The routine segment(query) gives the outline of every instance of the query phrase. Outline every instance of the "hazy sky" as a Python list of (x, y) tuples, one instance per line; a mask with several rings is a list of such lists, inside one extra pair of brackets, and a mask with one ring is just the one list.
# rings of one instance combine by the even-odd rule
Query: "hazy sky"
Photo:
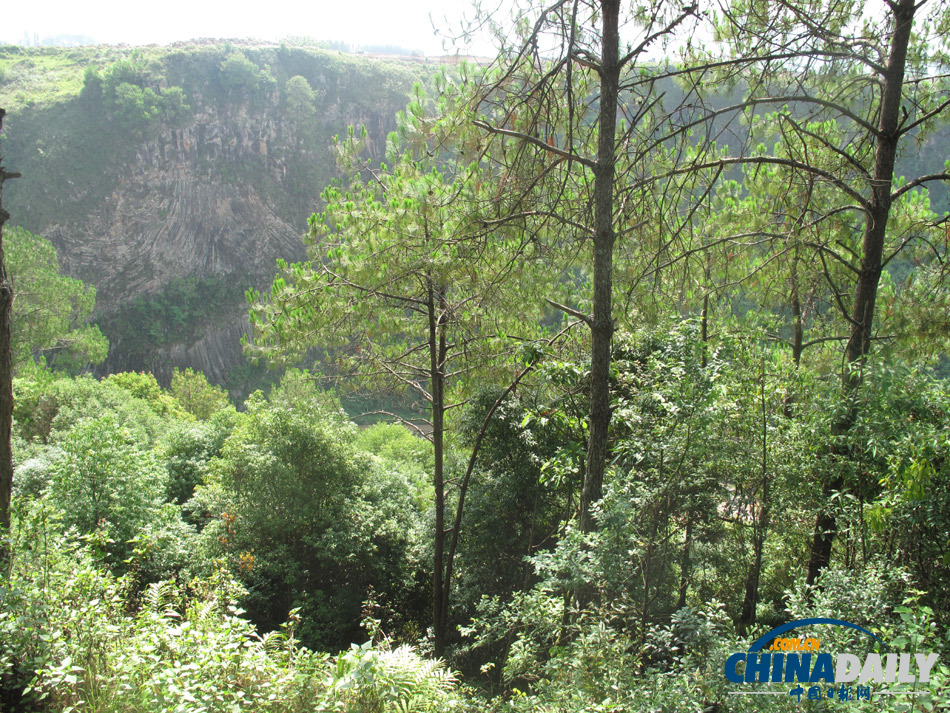
[(435, 35), (432, 20), (443, 30), (456, 25), (463, 12), (471, 12), (470, 0), (288, 0), (234, 1), (166, 0), (158, 2), (132, 2), (121, 0), (10, 0), (4, 2), (0, 24), (0, 42), (23, 43), (24, 33), (41, 38), (64, 34), (88, 36), (100, 43), (161, 44), (201, 37), (277, 39), (289, 36), (306, 36), (322, 40), (341, 40), (351, 44), (390, 44), (423, 51), (427, 54), (441, 54), (443, 37)]

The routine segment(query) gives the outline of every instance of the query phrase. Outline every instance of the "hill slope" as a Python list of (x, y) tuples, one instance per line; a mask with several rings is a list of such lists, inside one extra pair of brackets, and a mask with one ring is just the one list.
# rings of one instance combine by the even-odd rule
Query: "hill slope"
[(166, 381), (173, 367), (193, 366), (240, 395), (239, 373), (246, 373), (238, 342), (245, 325), (244, 288), (264, 285), (273, 276), (275, 258), (297, 259), (304, 253), (300, 237), (324, 187), (335, 175), (331, 138), (351, 125), (366, 125), (372, 150), (381, 150), (412, 85), (428, 73), (424, 65), (370, 59), (310, 48), (208, 42), (168, 47), (0, 48), (0, 104), (10, 111), (5, 127), (5, 163), (24, 177), (10, 184), (3, 198), (16, 223), (53, 241), (65, 272), (97, 286), (99, 321), (112, 343), (106, 370), (150, 370)]

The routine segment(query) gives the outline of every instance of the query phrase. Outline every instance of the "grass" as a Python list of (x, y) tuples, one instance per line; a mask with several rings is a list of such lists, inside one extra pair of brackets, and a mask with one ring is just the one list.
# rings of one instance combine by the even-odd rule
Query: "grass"
[[(268, 65), (266, 54), (295, 53), (305, 64), (358, 80), (360, 89), (372, 87), (375, 93), (382, 88), (401, 94), (420, 74), (420, 66), (394, 60), (382, 61), (311, 48), (301, 48), (283, 45), (279, 48), (265, 43), (245, 46), (222, 41), (211, 45), (192, 45), (169, 47), (154, 46), (140, 47), (100, 45), (72, 48), (46, 47), (24, 47), (13, 45), (0, 45), (0, 105), (12, 112), (37, 105), (41, 106), (77, 97), (82, 88), (85, 68), (92, 63), (102, 70), (115, 61), (135, 56), (141, 58), (151, 70), (164, 74), (167, 59), (176, 55), (200, 59), (202, 55), (218, 55), (229, 50), (244, 51), (258, 65)], [(378, 102), (378, 96), (374, 93), (367, 96), (347, 97), (363, 105), (371, 106)]]
[(80, 51), (65, 52), (55, 48), (23, 48), (3, 45), (0, 49), (0, 104), (10, 112), (39, 103), (50, 103), (63, 100), (78, 95), (82, 87), (84, 70), (89, 61), (87, 53)]

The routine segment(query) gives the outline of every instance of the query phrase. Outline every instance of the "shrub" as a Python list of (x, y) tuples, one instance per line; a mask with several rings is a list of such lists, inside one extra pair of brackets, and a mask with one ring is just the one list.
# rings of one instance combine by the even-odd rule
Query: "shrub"
[(75, 526), (81, 534), (100, 533), (109, 563), (117, 567), (132, 554), (129, 542), (140, 534), (152, 518), (164, 492), (165, 475), (154, 456), (139, 447), (126, 429), (122, 428), (113, 416), (106, 415), (97, 419), (87, 419), (78, 423), (59, 443), (63, 455), (51, 467), (47, 499), (60, 513), (65, 524)]
[(266, 629), (274, 628), (293, 607), (302, 607), (302, 635), (309, 644), (330, 648), (345, 645), (359, 635), (360, 604), (371, 585), (385, 598), (398, 603), (414, 585), (412, 554), (418, 522), (405, 478), (356, 453), (350, 444), (353, 429), (339, 423), (339, 416), (301, 402), (294, 406), (274, 405), (257, 395), (248, 400), (248, 407), (215, 460), (206, 486), (197, 488), (196, 501), (205, 504), (212, 519), (202, 532), (206, 544), (231, 558), (249, 590), (244, 603), (255, 622)]

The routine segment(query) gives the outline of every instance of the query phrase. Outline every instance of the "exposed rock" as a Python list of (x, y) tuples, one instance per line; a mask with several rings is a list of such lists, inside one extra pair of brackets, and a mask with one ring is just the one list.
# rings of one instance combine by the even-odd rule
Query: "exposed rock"
[[(144, 134), (125, 131), (108, 116), (108, 107), (73, 98), (22, 114), (9, 124), (5, 148), (14, 144), (23, 177), (10, 201), (11, 211), (23, 226), (50, 239), (58, 249), (62, 270), (97, 287), (97, 314), (107, 321), (123, 318), (135, 298), (158, 298), (174, 279), (208, 276), (266, 285), (274, 275), (276, 258), (296, 260), (305, 256), (301, 238), (309, 214), (318, 208), (319, 194), (336, 172), (331, 152), (332, 136), (351, 124), (367, 126), (370, 152), (382, 151), (388, 132), (395, 128), (394, 114), (403, 107), (413, 75), (335, 55), (269, 48), (246, 52), (262, 68), (262, 89), (252, 96), (218, 86), (219, 65), (229, 49), (210, 51), (203, 46), (191, 55), (168, 55), (166, 74), (154, 88), (182, 84), (192, 112), (186, 124), (153, 126)], [(243, 362), (239, 340), (246, 326), (246, 308), (236, 300), (188, 335), (162, 334), (150, 353), (115, 338), (105, 370), (151, 370), (165, 382), (174, 366), (203, 370), (214, 383), (226, 383), (229, 370)], [(301, 127), (284, 115), (280, 89), (288, 77), (305, 73), (317, 96), (313, 125)], [(142, 333), (160, 328), (154, 324), (142, 325)]]

